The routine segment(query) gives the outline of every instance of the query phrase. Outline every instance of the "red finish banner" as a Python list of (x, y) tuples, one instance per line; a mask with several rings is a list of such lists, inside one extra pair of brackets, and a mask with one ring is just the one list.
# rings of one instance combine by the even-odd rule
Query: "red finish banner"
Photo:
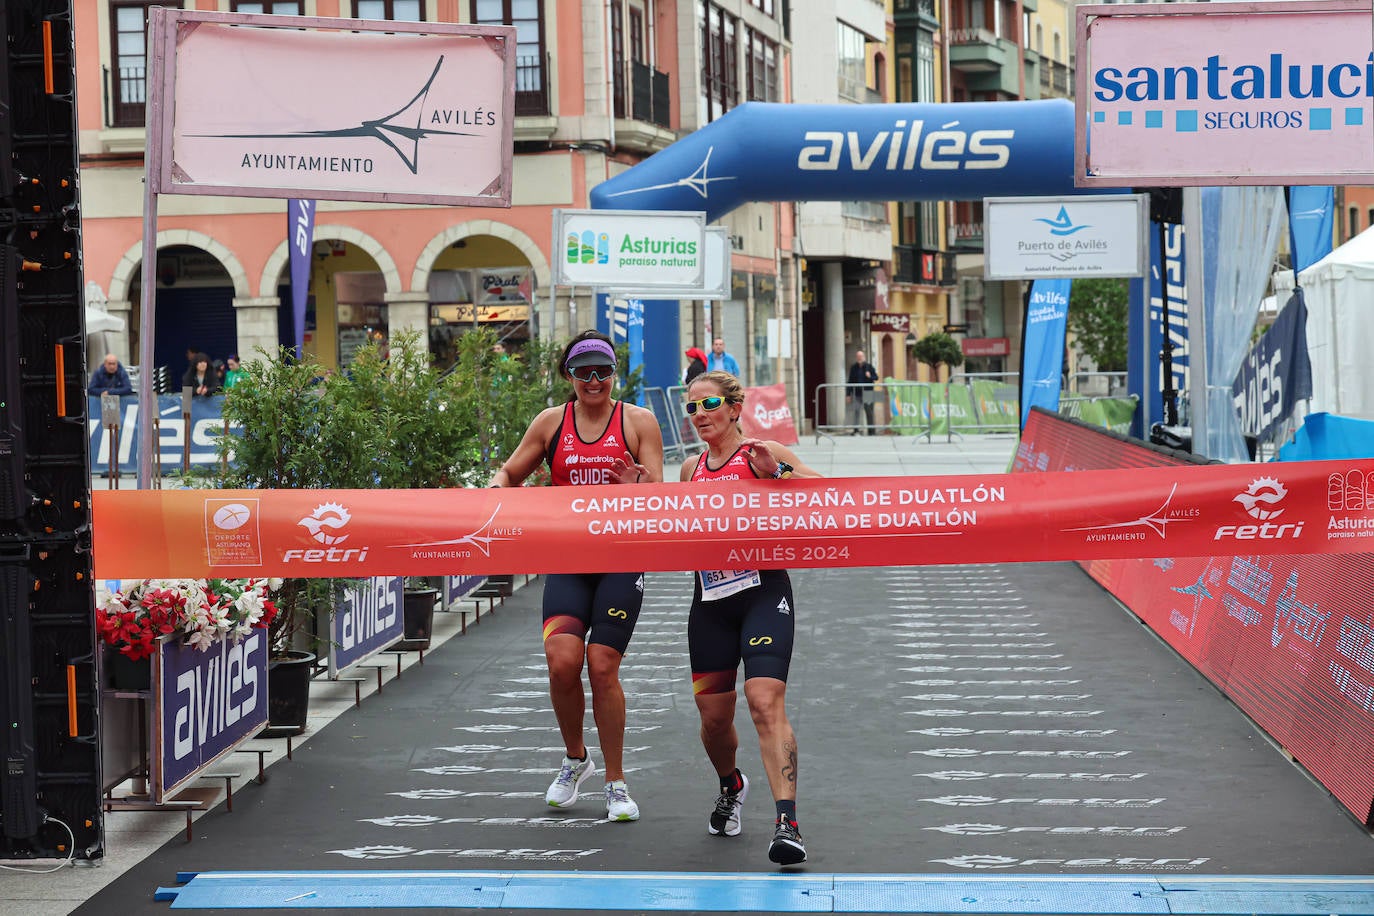
[[(1302, 500), (1325, 516), (1323, 548), (1281, 556), (1259, 549), (1260, 542), (1226, 538), (1204, 555), (1189, 556), (1173, 541), (1142, 544), (1136, 558), (1097, 558), (1086, 564), (1086, 571), (1238, 705), (1367, 826), (1374, 826), (1374, 593), (1374, 552), (1374, 542), (1366, 541), (1374, 499), (1374, 480), (1364, 462), (1319, 462), (1326, 471), (1324, 492)], [(1185, 460), (1034, 410), (1022, 436), (1013, 470), (1055, 470), (1070, 467), (1122, 468), (1169, 467), (1186, 476), (1211, 467), (1189, 467)], [(1238, 466), (1256, 481), (1285, 481), (1289, 463)], [(1287, 519), (1291, 493), (1283, 501), (1264, 504), (1258, 498), (1270, 484), (1244, 490), (1256, 511), (1285, 513), (1270, 520)], [(1115, 471), (1130, 478), (1152, 471)]]
[(1374, 460), (1294, 463), (1265, 467), (1216, 465), (1066, 473), (774, 480), (500, 489), (272, 491), (176, 490), (97, 491), (94, 495), (94, 563), (100, 578), (243, 576), (346, 576), (878, 566), (1189, 556), (1242, 552), (1259, 555), (1353, 553), (1374, 543), (1374, 495), (1356, 505), (1344, 489), (1332, 492), (1333, 481), (1374, 480)]

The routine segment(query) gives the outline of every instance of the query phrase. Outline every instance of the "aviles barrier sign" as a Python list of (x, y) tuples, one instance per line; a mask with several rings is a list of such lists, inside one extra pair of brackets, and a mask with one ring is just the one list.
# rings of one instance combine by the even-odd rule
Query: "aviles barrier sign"
[[(181, 472), (188, 432), (181, 397), (176, 395), (158, 395), (156, 401), (158, 417), (156, 446), (163, 476)], [(218, 440), (225, 432), (222, 410), (223, 397), (193, 398), (191, 402), (189, 462), (194, 466), (206, 466), (218, 461)], [(136, 471), (139, 455), (141, 414), (138, 397), (126, 396), (119, 399), (119, 442), (114, 464), (125, 473)], [(108, 470), (115, 439), (102, 419), (100, 397), (89, 397), (88, 418), (91, 471), (97, 473)], [(232, 435), (236, 426), (228, 429)]]
[(1077, 105), (1075, 181), (1082, 187), (1218, 185), (1367, 184), (1374, 180), (1374, 146), (1370, 142), (1374, 72), (1370, 66), (1371, 11), (1369, 3), (1350, 0), (1307, 0), (1303, 2), (1173, 3), (1165, 10), (1132, 4), (1077, 7)]
[(1064, 474), (727, 481), (708, 486), (657, 484), (505, 489), (231, 491), (116, 490), (93, 493), (95, 573), (102, 578), (170, 576), (330, 576), (564, 572), (872, 566), (982, 562), (1015, 562), (1215, 553), (1227, 548), (1261, 554), (1344, 554), (1374, 545), (1374, 499), (1355, 509), (1328, 506), (1329, 474), (1374, 474), (1374, 459), (1343, 462), (1292, 462), (1266, 468), (1262, 477), (1251, 467), (1225, 465)]
[(267, 638), (264, 631), (255, 629), (237, 642), (220, 641), (205, 653), (183, 646), (179, 640), (164, 640), (155, 661), (153, 686), (156, 708), (154, 753), (150, 754), (151, 784), (155, 802), (161, 804), (200, 771), (264, 728), (268, 721), (267, 692)]
[(373, 577), (345, 588), (341, 607), (336, 609), (331, 619), (331, 646), (329, 654), (329, 677), (336, 677), (340, 671), (369, 657), (393, 644), (404, 636), (404, 579), (399, 577)]

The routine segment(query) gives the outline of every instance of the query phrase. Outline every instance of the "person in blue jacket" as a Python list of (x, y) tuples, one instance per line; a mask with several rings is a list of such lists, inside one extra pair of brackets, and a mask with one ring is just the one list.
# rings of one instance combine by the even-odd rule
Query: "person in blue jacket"
[(714, 338), (712, 346), (712, 351), (707, 360), (707, 369), (714, 371), (724, 371), (741, 378), (740, 368), (735, 358), (725, 351), (725, 346), (722, 338)]
[(99, 396), (105, 393), (122, 396), (134, 394), (129, 374), (113, 353), (105, 355), (102, 365), (93, 372), (87, 389), (89, 395)]

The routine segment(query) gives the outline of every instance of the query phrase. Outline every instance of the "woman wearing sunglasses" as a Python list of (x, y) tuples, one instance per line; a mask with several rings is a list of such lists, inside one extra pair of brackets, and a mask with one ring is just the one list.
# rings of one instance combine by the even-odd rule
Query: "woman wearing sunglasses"
[[(596, 773), (583, 733), (585, 705), (582, 672), (585, 665), (591, 689), (593, 713), (605, 766), (605, 798), (609, 820), (636, 821), (640, 813), (624, 782), (623, 754), (626, 705), (618, 671), (641, 608), (643, 593), (642, 573), (549, 574), (543, 592), (543, 629), (552, 703), (566, 751), (559, 773), (546, 792), (546, 804), (564, 809), (577, 802), (579, 787)], [(612, 398), (617, 362), (609, 337), (587, 330), (569, 342), (560, 359), (563, 375), (571, 381), (575, 395), (566, 404), (546, 409), (533, 420), (516, 449), (489, 482), (492, 487), (518, 486), (547, 459), (553, 486), (662, 482), (663, 445), (659, 426), (650, 410)]]
[[(785, 711), (785, 694), (794, 636), (794, 602), (789, 576), (785, 570), (715, 570), (698, 572), (688, 623), (688, 641), (695, 699), (702, 725), (701, 736), (708, 758), (719, 776), (720, 792), (707, 824), (710, 835), (737, 836), (741, 831), (741, 810), (751, 784), (736, 766), (738, 737), (734, 726), (737, 670), (742, 659), (745, 671), (744, 692), (758, 735), (762, 760), (776, 810), (769, 860), (782, 865), (796, 865), (807, 859), (795, 812), (799, 756), (796, 739)], [(718, 370), (699, 375), (688, 387), (686, 413), (708, 450), (683, 464), (680, 479), (685, 482), (822, 476), (778, 442), (745, 437), (738, 422), (744, 403), (743, 390), (737, 377)]]

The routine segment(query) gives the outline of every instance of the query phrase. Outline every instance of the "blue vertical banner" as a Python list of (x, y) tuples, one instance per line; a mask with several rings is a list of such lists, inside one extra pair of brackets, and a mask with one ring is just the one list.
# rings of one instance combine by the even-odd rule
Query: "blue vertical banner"
[(1023, 328), (1020, 426), (1024, 427), (1032, 407), (1036, 405), (1052, 412), (1058, 412), (1071, 286), (1071, 279), (1036, 279), (1032, 284)]
[(288, 235), (290, 243), (290, 267), (294, 328), (295, 354), (298, 359), (302, 356), (303, 350), (307, 299), (309, 292), (311, 261), (316, 204), (314, 200), (291, 199), (288, 208)]
[[(1168, 386), (1181, 393), (1186, 387), (1189, 345), (1184, 230), (1182, 225), (1164, 223), (1164, 239), (1161, 253), (1160, 223), (1150, 222), (1150, 272), (1145, 280), (1130, 280), (1130, 300), (1128, 320), (1128, 391), (1140, 397), (1137, 416), (1131, 427), (1131, 435), (1137, 438), (1146, 438), (1151, 425), (1165, 420), (1163, 390)], [(1172, 362), (1172, 385), (1165, 386), (1162, 358), (1166, 291), (1170, 339), (1173, 343)]]
[[(643, 300), (631, 299), (626, 302), (626, 339), (628, 346), (628, 369), (632, 372), (637, 368), (642, 369), (644, 362), (644, 309)], [(645, 401), (642, 387), (637, 401), (642, 407)]]
[[(643, 365), (642, 384), (644, 388), (667, 388), (680, 383), (682, 348), (679, 344), (679, 301), (636, 298), (640, 311), (640, 359)], [(602, 293), (596, 293), (595, 328), (605, 333), (617, 342), (628, 341), (630, 329), (626, 323), (627, 313), (623, 304)]]
[(1295, 275), (1323, 258), (1333, 250), (1334, 186), (1294, 186), (1288, 189), (1287, 200), (1289, 212), (1289, 226), (1294, 270)]

